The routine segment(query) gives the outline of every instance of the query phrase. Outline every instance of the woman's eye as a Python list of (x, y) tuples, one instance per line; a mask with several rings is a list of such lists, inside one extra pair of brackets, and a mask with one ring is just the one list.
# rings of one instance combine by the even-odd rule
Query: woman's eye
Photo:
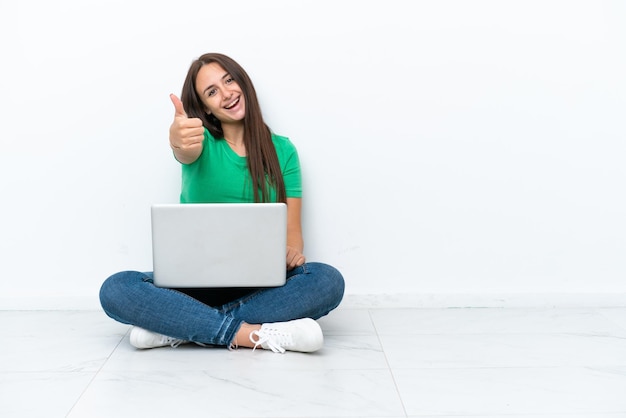
[(217, 90), (213, 89), (209, 91), (207, 95), (209, 97), (213, 96), (214, 94), (215, 96), (216, 91)]
[(232, 77), (230, 77), (226, 79), (225, 82), (227, 84), (229, 84), (234, 81)]

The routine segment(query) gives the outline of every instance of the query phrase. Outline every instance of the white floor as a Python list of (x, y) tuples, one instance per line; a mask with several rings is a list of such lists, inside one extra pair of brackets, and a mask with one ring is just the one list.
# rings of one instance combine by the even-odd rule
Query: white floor
[(326, 336), (325, 348), (315, 354), (288, 353), (281, 355), (266, 351), (211, 349), (191, 345), (140, 351), (128, 345), (128, 327), (114, 322), (98, 311), (0, 311), (0, 417), (116, 417), (376, 417), (626, 417), (626, 309), (339, 309), (320, 321)]

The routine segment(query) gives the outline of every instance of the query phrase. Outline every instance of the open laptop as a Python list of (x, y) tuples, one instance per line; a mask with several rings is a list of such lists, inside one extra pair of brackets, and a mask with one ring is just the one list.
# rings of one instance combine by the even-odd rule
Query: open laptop
[(286, 280), (286, 232), (287, 216), (285, 203), (216, 203), (212, 204), (156, 204), (151, 207), (153, 261), (154, 284), (159, 287), (178, 288), (229, 287), (274, 287), (283, 285)]

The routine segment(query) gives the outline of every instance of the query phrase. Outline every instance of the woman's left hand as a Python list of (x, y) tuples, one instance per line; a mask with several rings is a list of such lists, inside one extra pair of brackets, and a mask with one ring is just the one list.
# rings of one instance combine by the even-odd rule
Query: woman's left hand
[(304, 255), (300, 251), (293, 247), (287, 245), (287, 259), (286, 257), (287, 270), (291, 270), (295, 268), (304, 264), (306, 260)]

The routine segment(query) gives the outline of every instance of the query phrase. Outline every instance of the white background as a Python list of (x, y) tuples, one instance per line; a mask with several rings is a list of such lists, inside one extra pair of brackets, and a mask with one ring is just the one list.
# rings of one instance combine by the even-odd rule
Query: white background
[(331, 263), (344, 272), (348, 294), (412, 298), (418, 303), (481, 305), (540, 299), (549, 305), (569, 300), (615, 303), (611, 296), (626, 294), (626, 140), (626, 3), (621, 1), (405, 1), (395, 0), (239, 1), (181, 0), (176, 2), (59, 0), (0, 0), (1, 75), (0, 80), (0, 197), (0, 308), (98, 308), (97, 294), (102, 281), (117, 270), (151, 270), (149, 206), (153, 203), (178, 202), (181, 169), (172, 157), (167, 137), (174, 110), (167, 94), (180, 92), (190, 61), (205, 52), (225, 52), (244, 66), (255, 84), (266, 120), (275, 132), (290, 137), (299, 150), (304, 176), (305, 251), (309, 260)]

